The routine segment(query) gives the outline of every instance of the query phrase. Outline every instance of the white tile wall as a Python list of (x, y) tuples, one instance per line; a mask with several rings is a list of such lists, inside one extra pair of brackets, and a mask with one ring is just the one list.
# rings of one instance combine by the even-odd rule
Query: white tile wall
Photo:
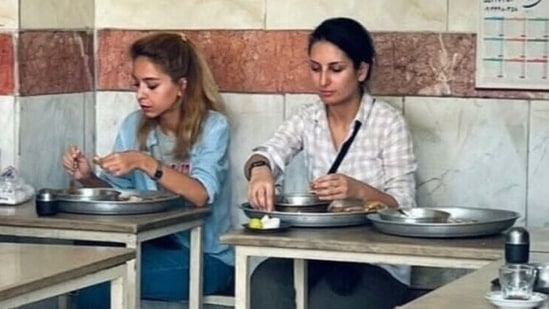
[(2, 0), (0, 3), (0, 29), (4, 30), (9, 29), (17, 29), (19, 25), (19, 0)]
[(446, 29), (450, 32), (456, 32), (477, 33), (477, 26), (479, 15), (479, 0), (449, 0), (448, 29)]
[(194, 1), (172, 0), (95, 0), (96, 28), (151, 29), (260, 29), (264, 27), (264, 1), (250, 0), (208, 0)]
[(20, 0), (21, 29), (76, 29), (93, 28), (94, 24), (94, 0), (50, 0), (46, 1), (26, 0)]
[(96, 136), (95, 150), (98, 155), (102, 156), (110, 153), (114, 144), (115, 139), (121, 123), (126, 116), (133, 111), (138, 109), (138, 105), (134, 92), (100, 92), (102, 91), (96, 93), (96, 107), (95, 111), (96, 115), (95, 124), (97, 129)]
[(538, 226), (549, 227), (549, 217), (545, 215), (549, 208), (549, 192), (548, 188), (549, 182), (549, 101), (531, 101), (530, 129), (528, 171), (528, 224), (532, 226)]
[[(528, 102), (517, 100), (497, 100), (405, 97), (405, 115), (408, 120), (414, 137), (415, 147), (419, 165), (418, 170), (418, 194), (417, 198), (419, 206), (455, 206), (500, 208), (517, 211), (526, 215), (526, 179)], [(518, 221), (524, 223), (524, 216)]]
[(0, 96), (0, 122), (2, 129), (0, 132), (0, 170), (10, 165), (18, 167), (17, 156), (17, 152), (18, 146), (16, 136), (17, 129), (16, 124), (18, 120), (18, 114), (16, 111), (16, 107), (15, 98), (12, 96)]
[(242, 94), (225, 93), (223, 96), (226, 104), (228, 117), (231, 124), (231, 176), (233, 193), (232, 200), (235, 207), (233, 214), (233, 220), (234, 224), (246, 220), (242, 212), (236, 207), (247, 200), (246, 194), (247, 184), (243, 171), (243, 165), (254, 147), (259, 145), (270, 138), (283, 119), (284, 103), (282, 95)]
[(447, 5), (447, 0), (373, 0), (367, 1), (345, 0), (336, 1), (326, 0), (302, 0), (298, 1), (288, 0), (266, 0), (267, 7), (266, 29), (311, 29), (318, 25), (321, 21), (327, 18), (341, 16), (351, 17), (361, 21), (367, 29), (378, 31), (446, 31)]
[(84, 148), (85, 142), (85, 135), (94, 131), (93, 125), (86, 122), (86, 112), (89, 107), (93, 107), (93, 93), (75, 93), (69, 94), (20, 97), (20, 125), (19, 129), (20, 149), (20, 161), (18, 165), (21, 173), (28, 182), (37, 188), (45, 187), (60, 188), (68, 185), (69, 179), (62, 169), (62, 155), (69, 145), (79, 145)]

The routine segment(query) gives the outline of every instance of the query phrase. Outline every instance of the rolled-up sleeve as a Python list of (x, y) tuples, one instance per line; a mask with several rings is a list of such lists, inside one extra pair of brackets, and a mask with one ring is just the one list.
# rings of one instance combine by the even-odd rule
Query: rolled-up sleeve
[(200, 140), (196, 145), (191, 155), (191, 167), (190, 176), (200, 182), (206, 189), (208, 196), (208, 204), (213, 203), (220, 194), (221, 189), (221, 185), (228, 175), (229, 167), (229, 158), (228, 154), (230, 141), (230, 129), (229, 124), (226, 118), (220, 114), (216, 113), (210, 113), (204, 125), (204, 129)]
[(274, 172), (274, 176), (277, 177), (284, 173), (285, 166), (293, 159), (293, 157), (301, 151), (303, 147), (303, 137), (304, 123), (302, 115), (296, 114), (284, 122), (276, 131), (272, 138), (262, 145), (255, 148), (250, 156), (257, 154), (264, 156), (270, 161), (271, 168)]
[(385, 173), (385, 184), (384, 182), (385, 191), (393, 196), (400, 207), (416, 207), (415, 196), (415, 173), (417, 165), (413, 147), (412, 137), (408, 129), (405, 121), (403, 117), (398, 117), (389, 128), (383, 140), (385, 144), (383, 148), (383, 166)]

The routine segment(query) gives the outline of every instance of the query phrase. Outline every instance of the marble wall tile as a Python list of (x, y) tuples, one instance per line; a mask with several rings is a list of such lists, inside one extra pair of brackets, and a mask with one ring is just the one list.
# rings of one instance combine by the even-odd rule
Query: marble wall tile
[(548, 206), (549, 200), (549, 190), (547, 190), (549, 182), (549, 158), (548, 154), (549, 146), (549, 101), (531, 101), (529, 146), (528, 167), (528, 226), (549, 227), (549, 219), (545, 214), (549, 208)]
[(10, 165), (18, 167), (17, 154), (18, 147), (17, 140), (17, 133), (18, 129), (17, 126), (18, 116), (15, 97), (11, 96), (0, 96), (0, 123), (2, 127), (0, 131), (0, 170)]
[[(476, 42), (474, 34), (458, 33), (407, 32), (375, 32), (373, 35), (378, 55), (371, 86), (372, 94), (384, 96), (393, 96), (416, 95), (438, 97), (536, 98), (549, 98), (549, 91), (492, 90), (475, 89), (475, 54)], [(229, 92), (260, 93), (311, 93), (315, 91), (310, 80), (306, 48), (308, 31), (298, 30), (276, 30), (268, 31), (246, 30), (189, 30), (184, 31), (203, 51), (222, 91)], [(98, 67), (98, 88), (104, 90), (116, 90), (129, 89), (131, 83), (129, 74), (131, 65), (127, 56), (127, 48), (134, 40), (149, 32), (141, 31), (115, 30), (104, 30), (99, 32)]]
[(0, 29), (6, 30), (7, 29), (17, 29), (19, 25), (19, 0), (2, 0), (0, 3)]
[(448, 0), (448, 27), (447, 31), (452, 32), (456, 32), (477, 33), (477, 25), (479, 17), (480, 1), (476, 0)]
[(264, 1), (250, 0), (234, 0), (230, 1), (218, 0), (189, 1), (173, 0), (158, 0), (154, 1), (136, 0), (95, 0), (96, 14), (96, 28), (154, 29), (261, 29), (264, 25), (264, 16), (265, 12)]
[[(265, 92), (269, 93), (310, 91), (310, 81), (306, 59), (306, 32), (292, 31), (231, 31), (217, 30), (215, 31), (183, 31), (187, 36), (195, 42), (203, 52), (222, 91), (229, 92)], [(98, 67), (98, 88), (105, 90), (129, 89), (131, 82), (130, 74), (131, 64), (127, 55), (127, 49), (135, 39), (149, 32), (135, 31), (105, 30), (99, 32)]]
[(14, 87), (15, 83), (14, 67), (15, 65), (13, 38), (12, 34), (4, 33), (0, 33), (0, 95), (13, 94), (15, 91)]
[(244, 164), (253, 149), (270, 138), (283, 119), (283, 95), (247, 94), (223, 93), (228, 116), (231, 126), (231, 146), (230, 150), (231, 160), (232, 202), (235, 207), (233, 211), (233, 223), (236, 224), (246, 221), (245, 216), (236, 206), (247, 200), (246, 192), (247, 188), (247, 181), (244, 176), (243, 171)]
[(96, 94), (96, 104), (95, 115), (96, 113), (95, 125), (97, 129), (96, 134), (95, 149), (97, 154), (102, 156), (111, 153), (121, 122), (128, 114), (138, 109), (138, 106), (134, 92), (104, 92), (98, 91)]
[[(447, 98), (434, 98), (406, 97), (404, 109), (413, 135), (418, 162), (417, 185), (417, 200), (419, 206), (453, 206), (499, 208), (511, 210), (526, 214), (527, 140), (528, 102), (516, 100), (470, 100)], [(518, 221), (524, 225), (524, 216)]]
[(20, 84), (20, 93), (24, 96), (31, 95), (92, 91), (94, 87), (94, 64), (93, 33), (80, 31), (24, 31), (19, 34), (18, 60)]
[(94, 27), (94, 0), (51, 0), (47, 1), (25, 0), (20, 0), (20, 29), (82, 29)]
[(390, 1), (380, 0), (366, 1), (346, 0), (337, 2), (326, 0), (304, 0), (300, 1), (282, 0), (266, 0), (266, 29), (311, 29), (318, 25), (323, 19), (339, 16), (346, 16), (354, 18), (360, 21), (369, 29), (383, 31), (444, 31), (446, 27), (446, 19), (447, 5), (445, 0), (396, 0)]
[[(36, 188), (47, 187), (60, 188), (68, 185), (69, 179), (62, 169), (62, 154), (69, 145), (85, 145), (85, 134), (87, 134), (94, 129), (84, 127), (93, 125), (86, 122), (86, 105), (93, 105), (93, 93), (76, 93), (70, 94), (24, 97), (19, 97), (21, 111), (19, 131), (20, 139), (20, 160), (19, 166), (22, 176), (32, 185)], [(85, 153), (90, 152), (84, 148)]]

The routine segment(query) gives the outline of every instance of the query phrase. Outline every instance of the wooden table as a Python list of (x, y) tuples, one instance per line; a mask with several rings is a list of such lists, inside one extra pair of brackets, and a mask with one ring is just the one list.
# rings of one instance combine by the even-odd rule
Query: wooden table
[(131, 249), (95, 247), (0, 243), (0, 264), (2, 268), (0, 275), (0, 308), (11, 308), (16, 307), (100, 283), (111, 281), (111, 308), (116, 309), (128, 308), (124, 305), (126, 290), (126, 263), (135, 259), (135, 251)]
[(204, 219), (211, 211), (207, 208), (175, 208), (162, 212), (138, 215), (84, 215), (61, 213), (51, 217), (40, 217), (36, 215), (34, 202), (29, 202), (16, 206), (0, 206), (0, 235), (6, 235), (55, 239), (99, 241), (124, 244), (128, 248), (135, 249), (136, 258), (128, 264), (127, 274), (128, 278), (128, 308), (140, 308), (140, 274), (141, 246), (142, 242), (186, 230), (190, 230), (191, 252), (190, 261), (193, 266), (190, 270), (189, 308), (196, 309), (202, 308), (202, 227)]
[(222, 235), (221, 242), (235, 246), (236, 259), (235, 264), (236, 277), (235, 286), (235, 309), (242, 309), (249, 308), (249, 272), (248, 261), (250, 256), (277, 257), (294, 259), (294, 265), (297, 309), (302, 309), (306, 308), (307, 291), (306, 286), (306, 259), (409, 265), (439, 267), (478, 269), (503, 256), (504, 236), (498, 235), (486, 237), (454, 239), (431, 239), (411, 238), (392, 236), (380, 233), (371, 226), (341, 228), (292, 228), (286, 232), (267, 234), (238, 230)]
[[(490, 309), (494, 308), (489, 301), (485, 299), (485, 295), (491, 290), (491, 286), (490, 281), (498, 276), (498, 268), (503, 264), (503, 260), (497, 260), (478, 270), (462, 277), (446, 285), (410, 302), (399, 308), (406, 309), (442, 308), (449, 309)], [(533, 253), (530, 260), (534, 262), (549, 262), (549, 253)], [(544, 305), (543, 308), (547, 308), (547, 304)]]

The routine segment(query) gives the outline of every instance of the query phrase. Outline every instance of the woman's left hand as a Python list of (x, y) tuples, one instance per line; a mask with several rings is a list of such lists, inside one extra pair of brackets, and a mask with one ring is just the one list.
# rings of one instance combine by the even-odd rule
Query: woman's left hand
[(124, 175), (138, 168), (141, 161), (142, 161), (143, 153), (136, 151), (126, 151), (124, 152), (116, 152), (102, 157), (96, 156), (93, 158), (93, 162), (98, 165), (104, 170), (109, 173), (115, 176), (119, 176)]
[(362, 192), (365, 184), (351, 177), (341, 174), (329, 174), (320, 177), (314, 180), (311, 185), (312, 192), (317, 195), (319, 199), (324, 200), (349, 199), (363, 199)]

